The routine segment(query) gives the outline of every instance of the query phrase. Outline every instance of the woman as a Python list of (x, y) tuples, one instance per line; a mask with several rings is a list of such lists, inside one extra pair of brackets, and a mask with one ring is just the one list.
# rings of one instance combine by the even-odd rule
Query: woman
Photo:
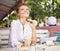
[(35, 45), (36, 43), (36, 38), (35, 29), (35, 25), (32, 19), (26, 19), (29, 18), (29, 13), (30, 15), (29, 9), (27, 5), (23, 3), (24, 4), (19, 4), (17, 7), (16, 11), (18, 18), (17, 20), (13, 20), (11, 24), (11, 28), (10, 32), (9, 39), (8, 47), (16, 47), (20, 45), (21, 46), (27, 46), (31, 44), (32, 41)]

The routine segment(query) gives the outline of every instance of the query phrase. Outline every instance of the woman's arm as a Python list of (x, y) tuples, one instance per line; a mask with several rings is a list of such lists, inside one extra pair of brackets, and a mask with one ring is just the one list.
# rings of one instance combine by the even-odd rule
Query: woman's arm
[(34, 28), (36, 27), (32, 28), (32, 40), (35, 45), (37, 41), (36, 34), (36, 28)]
[(30, 19), (28, 20), (30, 25), (32, 29), (32, 40), (35, 45), (37, 41), (36, 34), (36, 27), (35, 29), (36, 26), (34, 22), (32, 22), (34, 21)]
[(10, 39), (9, 41), (12, 42), (9, 44), (13, 47), (16, 47), (16, 44), (19, 44), (21, 42), (18, 42), (17, 37), (17, 24), (16, 20), (13, 20), (11, 24), (11, 25), (10, 29), (11, 27), (10, 34), (9, 40)]

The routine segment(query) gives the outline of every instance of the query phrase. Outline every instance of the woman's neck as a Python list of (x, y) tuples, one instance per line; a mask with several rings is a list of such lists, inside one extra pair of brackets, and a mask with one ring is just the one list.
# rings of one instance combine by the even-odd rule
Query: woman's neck
[(24, 25), (26, 21), (26, 19), (20, 18), (20, 21), (23, 26), (24, 26)]

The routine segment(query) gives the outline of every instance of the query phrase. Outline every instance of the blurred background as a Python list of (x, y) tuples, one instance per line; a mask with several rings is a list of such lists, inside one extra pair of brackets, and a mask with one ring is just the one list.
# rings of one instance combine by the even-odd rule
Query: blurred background
[(45, 22), (45, 19), (43, 18), (53, 16), (57, 18), (57, 22), (58, 20), (60, 23), (59, 19), (60, 21), (60, 0), (0, 0), (0, 28), (3, 27), (1, 28), (10, 27), (10, 24), (13, 19), (16, 19), (16, 13), (15, 9), (16, 11), (16, 6), (20, 3), (24, 3), (25, 2), (29, 7), (30, 13), (31, 11), (30, 16), (31, 18), (36, 20), (38, 23), (39, 26), (39, 23), (43, 22), (41, 21)]

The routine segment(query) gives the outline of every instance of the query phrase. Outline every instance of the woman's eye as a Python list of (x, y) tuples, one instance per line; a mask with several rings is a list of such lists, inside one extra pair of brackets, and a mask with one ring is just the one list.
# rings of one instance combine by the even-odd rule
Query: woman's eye
[(25, 9), (21, 9), (19, 10), (23, 10)]
[(25, 9), (28, 10), (30, 9)]

